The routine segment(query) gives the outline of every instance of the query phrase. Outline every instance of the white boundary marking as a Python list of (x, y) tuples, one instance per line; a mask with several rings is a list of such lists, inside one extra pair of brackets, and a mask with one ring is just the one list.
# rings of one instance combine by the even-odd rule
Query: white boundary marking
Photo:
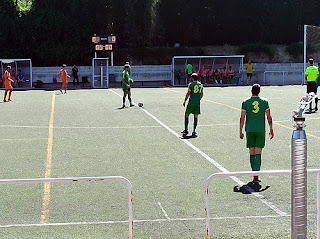
[[(52, 128), (57, 129), (128, 129), (147, 128), (161, 128), (164, 126), (158, 125), (142, 125), (140, 126), (55, 126)], [(33, 128), (31, 129), (37, 128), (41, 129), (42, 128), (47, 130), (48, 126), (41, 126), (21, 125), (0, 125), (1, 128)], [(223, 126), (227, 126), (238, 125), (238, 123), (223, 123), (219, 124), (214, 124), (202, 125), (200, 124), (196, 127), (210, 127)], [(289, 122), (293, 120), (280, 120), (278, 121), (274, 121), (272, 122), (278, 123)], [(180, 125), (172, 125), (167, 127), (178, 128), (182, 126)], [(320, 117), (316, 118), (308, 118), (308, 120), (319, 120), (320, 118)], [(309, 131), (312, 132), (320, 132), (320, 131)]]
[[(208, 161), (218, 168), (219, 170), (223, 172), (228, 173), (229, 171), (217, 162), (210, 157), (200, 149), (187, 140), (181, 140), (187, 145), (198, 153)], [(281, 216), (285, 216), (289, 215), (287, 213), (282, 211), (275, 206), (272, 202), (270, 202), (264, 198), (264, 196), (258, 193), (253, 193), (255, 194), (250, 194), (255, 196), (263, 203), (279, 215)], [(175, 136), (180, 139), (180, 135), (170, 128), (157, 118), (153, 115), (143, 108), (139, 108), (143, 111), (161, 125)], [(232, 176), (230, 178), (240, 185), (242, 185), (245, 183), (236, 177)], [(110, 91), (122, 98), (122, 96), (116, 92), (110, 89)]]
[(165, 215), (166, 219), (171, 220), (167, 213), (162, 206), (160, 202), (158, 202), (158, 204), (164, 215)]
[[(126, 220), (121, 220), (117, 221), (111, 221), (89, 222), (79, 222), (61, 223), (57, 223), (35, 224), (16, 224), (4, 225), (0, 225), (0, 228), (23, 227), (36, 227), (57, 226), (63, 226), (84, 225), (92, 225), (113, 224), (117, 224), (128, 223), (128, 221)], [(176, 218), (172, 219), (156, 219), (150, 220), (146, 219), (136, 220), (133, 221), (134, 223), (163, 222), (186, 221), (202, 221), (207, 220), (204, 218)], [(267, 215), (263, 216), (255, 216), (233, 217), (214, 217), (209, 219), (212, 220), (230, 220), (234, 219), (238, 220), (241, 219), (268, 218), (272, 218), (291, 217), (288, 215), (283, 216), (281, 215)]]

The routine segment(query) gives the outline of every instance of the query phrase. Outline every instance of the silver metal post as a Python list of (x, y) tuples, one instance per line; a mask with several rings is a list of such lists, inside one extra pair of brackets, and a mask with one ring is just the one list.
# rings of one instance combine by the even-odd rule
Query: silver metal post
[(307, 239), (307, 205), (306, 194), (307, 162), (307, 141), (306, 134), (303, 128), (305, 127), (304, 123), (305, 119), (304, 117), (295, 115), (294, 118), (296, 128), (293, 132), (292, 139), (292, 212), (291, 223), (292, 221), (291, 239)]

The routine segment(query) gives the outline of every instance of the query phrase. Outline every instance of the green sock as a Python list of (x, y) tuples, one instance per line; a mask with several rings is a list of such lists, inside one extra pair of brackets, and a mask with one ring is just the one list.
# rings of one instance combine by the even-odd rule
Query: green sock
[(258, 154), (254, 155), (250, 155), (250, 162), (252, 170), (253, 171), (260, 171), (261, 165), (261, 154)]
[(185, 117), (185, 131), (188, 131), (188, 126), (189, 118), (187, 117)]
[(255, 159), (256, 163), (256, 168), (257, 170), (255, 171), (260, 171), (261, 165), (261, 154), (256, 154), (256, 161)]
[(256, 171), (255, 168), (255, 159), (256, 155), (250, 155), (250, 163), (252, 171)]
[(130, 103), (131, 106), (132, 104), (131, 98), (128, 98)]
[(198, 118), (194, 118), (194, 130), (193, 130), (195, 133), (197, 125), (198, 121)]

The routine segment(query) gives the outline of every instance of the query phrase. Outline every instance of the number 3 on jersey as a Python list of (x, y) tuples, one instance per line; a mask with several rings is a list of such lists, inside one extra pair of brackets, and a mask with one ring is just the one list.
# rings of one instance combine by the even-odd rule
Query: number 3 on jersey
[(256, 114), (258, 113), (260, 109), (259, 106), (259, 102), (257, 101), (255, 101), (251, 104), (253, 105), (253, 109), (252, 112)]
[(195, 94), (199, 92), (200, 94), (202, 90), (202, 85), (195, 85), (194, 88), (194, 92)]

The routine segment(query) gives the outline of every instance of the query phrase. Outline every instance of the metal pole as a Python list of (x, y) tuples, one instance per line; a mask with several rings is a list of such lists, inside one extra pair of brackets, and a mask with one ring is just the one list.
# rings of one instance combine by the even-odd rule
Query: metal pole
[(317, 175), (317, 238), (320, 239), (320, 172), (318, 172)]
[(109, 88), (109, 60), (107, 57), (106, 71), (106, 76), (107, 78), (106, 77), (107, 83), (107, 88)]
[(101, 86), (99, 87), (103, 88), (103, 63), (101, 63), (100, 70), (100, 84)]
[(303, 73), (305, 70), (306, 66), (307, 50), (307, 25), (304, 25), (304, 55), (303, 64), (304, 62), (303, 67)]
[(110, 54), (111, 58), (111, 66), (113, 66), (113, 57), (114, 59), (113, 55), (113, 51), (112, 50)]
[(292, 139), (292, 195), (291, 225), (292, 227), (291, 234), (291, 239), (307, 239), (307, 203), (306, 196), (307, 160), (307, 141), (306, 134), (303, 128), (305, 127), (304, 122), (305, 118), (301, 116), (295, 116), (294, 120), (296, 123), (296, 128), (293, 132)]

